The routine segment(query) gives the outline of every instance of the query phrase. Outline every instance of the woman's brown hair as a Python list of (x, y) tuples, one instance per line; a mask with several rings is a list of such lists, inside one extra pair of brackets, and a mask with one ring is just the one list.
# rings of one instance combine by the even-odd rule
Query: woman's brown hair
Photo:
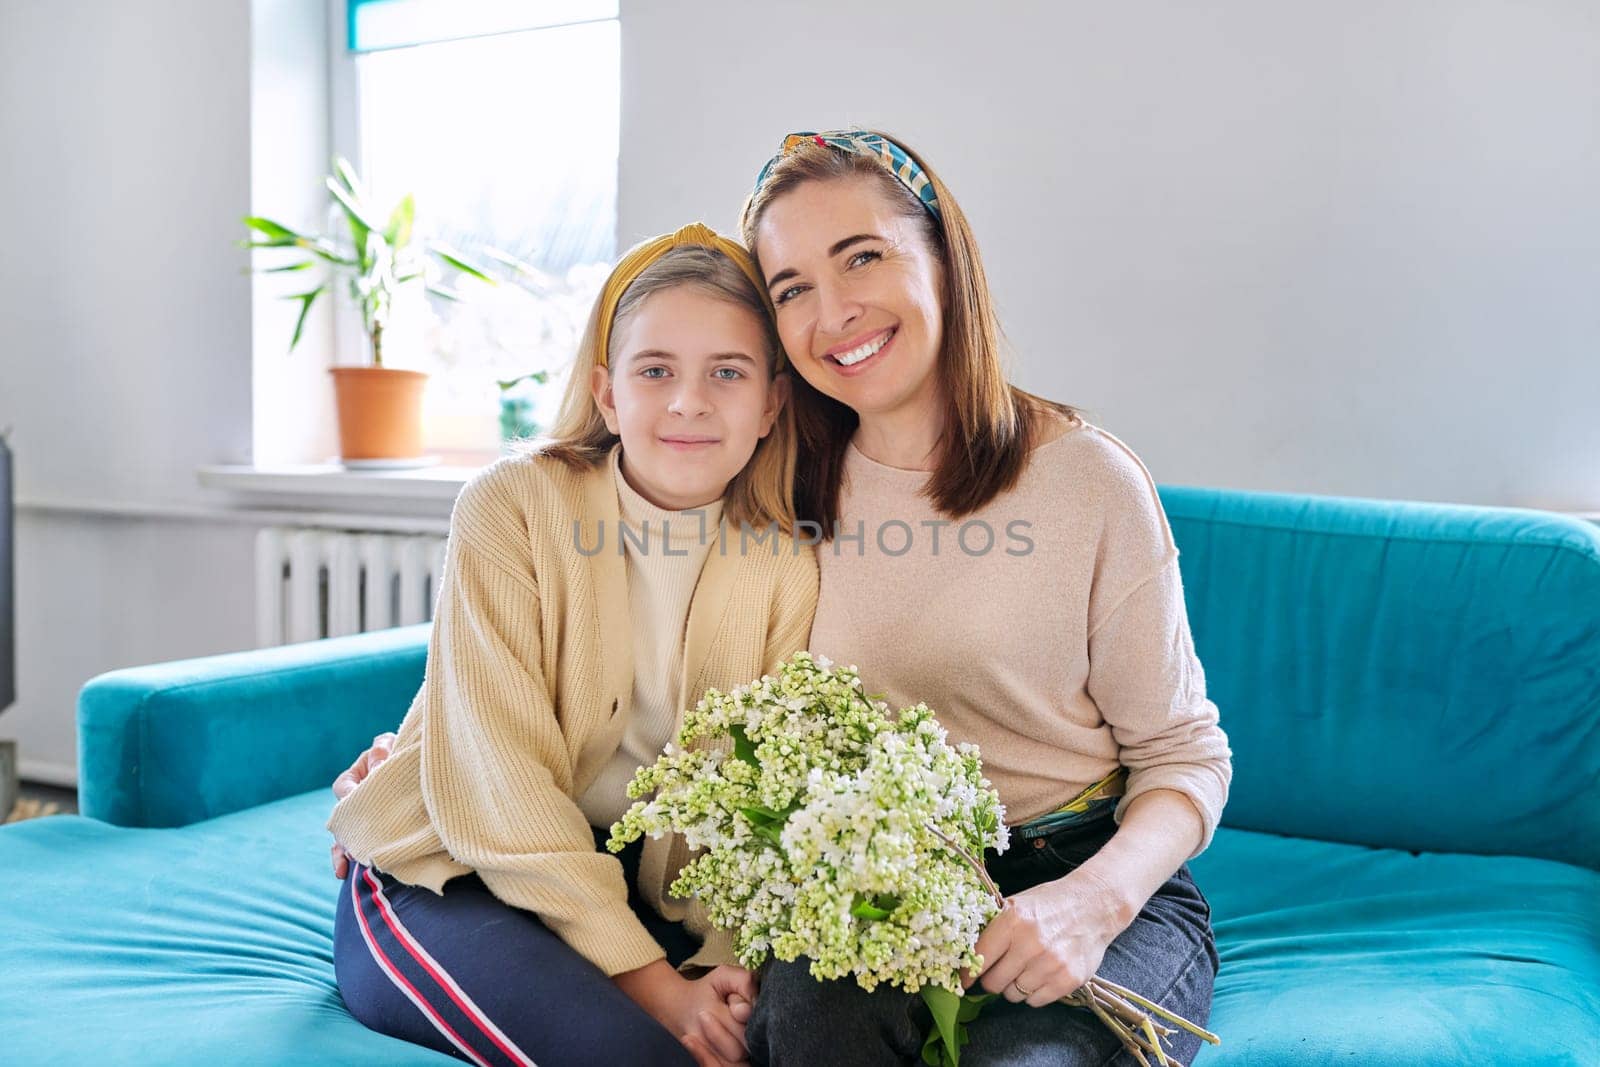
[[(607, 427), (590, 391), (591, 371), (598, 365), (615, 366), (617, 339), (625, 334), (627, 321), (651, 294), (686, 286), (750, 311), (762, 324), (768, 375), (773, 379), (789, 372), (783, 367), (782, 351), (764, 296), (734, 261), (714, 249), (684, 244), (670, 250), (643, 270), (621, 295), (611, 326), (607, 353), (600, 353), (598, 339), (603, 300), (595, 300), (550, 438), (533, 443), (530, 449), (577, 468), (591, 468), (603, 462), (619, 439)], [(796, 431), (791, 403), (784, 403), (769, 434), (758, 442), (752, 457), (730, 483), (724, 495), (724, 515), (728, 522), (763, 528), (775, 523), (786, 533), (795, 533), (794, 486), (796, 463)]]
[[(1050, 413), (1077, 420), (1080, 413), (1071, 406), (1046, 400), (1009, 384), (1002, 362), (1001, 334), (976, 241), (963, 212), (936, 172), (901, 140), (870, 130), (894, 142), (929, 176), (941, 214), (936, 220), (916, 197), (875, 159), (811, 143), (800, 144), (773, 164), (765, 180), (746, 202), (741, 218), (741, 236), (759, 264), (757, 237), (763, 214), (774, 201), (807, 182), (868, 181), (908, 218), (914, 218), (943, 268), (943, 341), (937, 365), (946, 410), (939, 458), (924, 491), (941, 512), (956, 519), (972, 513), (1017, 483)], [(795, 373), (791, 401), (801, 450), (795, 477), (796, 511), (801, 519), (819, 523), (825, 540), (835, 531), (846, 451), (860, 418), (849, 407), (817, 391), (800, 375)]]

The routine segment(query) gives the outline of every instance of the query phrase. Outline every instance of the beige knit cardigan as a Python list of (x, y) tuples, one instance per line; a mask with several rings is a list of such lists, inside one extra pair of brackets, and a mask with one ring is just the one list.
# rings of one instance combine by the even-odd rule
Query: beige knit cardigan
[[(576, 801), (621, 742), (633, 690), (630, 608), (616, 488), (606, 462), (581, 472), (540, 454), (504, 457), (465, 485), (455, 505), (422, 686), (404, 718), (391, 757), (336, 806), (327, 825), (354, 858), (406, 882), (440, 892), (448, 879), (474, 871), (500, 900), (535, 913), (564, 941), (608, 975), (639, 968), (665, 955), (630, 908), (621, 863), (596, 845)], [(807, 643), (817, 599), (818, 571), (812, 550), (783, 535), (760, 543), (724, 526), (696, 586), (686, 625), (680, 712), (711, 686), (726, 690), (759, 677)], [(705, 942), (691, 964), (733, 963), (731, 937), (709, 927), (702, 906), (669, 898), (665, 890), (689, 855), (680, 837), (645, 841), (639, 876), (640, 896), (661, 915), (684, 924)]]

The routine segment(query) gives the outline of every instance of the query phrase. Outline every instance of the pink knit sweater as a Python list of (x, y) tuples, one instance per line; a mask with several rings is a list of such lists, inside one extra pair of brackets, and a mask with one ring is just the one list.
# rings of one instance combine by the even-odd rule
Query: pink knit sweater
[(1113, 435), (1081, 421), (1037, 448), (1018, 485), (960, 521), (945, 520), (921, 493), (927, 474), (880, 465), (852, 447), (847, 458), (838, 537), (817, 547), (822, 589), (810, 644), (812, 652), (858, 667), (869, 692), (883, 692), (894, 707), (923, 700), (934, 709), (954, 740), (975, 742), (1013, 825), (1054, 809), (1122, 764), (1129, 769), (1127, 792), (1115, 812), (1119, 822), (1131, 798), (1154, 789), (1175, 789), (1193, 801), (1205, 825), (1199, 852), (1210, 842), (1231, 780), (1230, 751), (1192, 646), (1175, 546), (1151, 477), (1139, 459)]

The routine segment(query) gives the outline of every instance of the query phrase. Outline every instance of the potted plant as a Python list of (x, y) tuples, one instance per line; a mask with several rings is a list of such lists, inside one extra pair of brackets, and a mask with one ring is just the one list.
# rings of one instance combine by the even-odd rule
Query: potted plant
[(284, 297), (301, 305), (289, 349), (298, 346), (310, 311), (319, 297), (341, 281), (360, 313), (371, 348), (365, 365), (330, 367), (336, 391), (341, 458), (347, 465), (401, 464), (422, 454), (421, 409), (426, 373), (383, 366), (383, 340), (396, 295), (408, 286), (422, 285), (432, 294), (454, 301), (460, 296), (439, 284), (446, 269), (496, 285), (495, 281), (445, 244), (414, 239), (415, 201), (408, 193), (385, 217), (375, 210), (351, 164), (339, 157), (325, 183), (349, 230), (348, 241), (331, 235), (306, 235), (267, 217), (249, 216), (242, 220), (252, 233), (242, 244), (248, 248), (294, 248), (309, 254), (304, 259), (267, 269), (268, 273), (299, 273), (325, 264), (328, 275), (315, 287)]

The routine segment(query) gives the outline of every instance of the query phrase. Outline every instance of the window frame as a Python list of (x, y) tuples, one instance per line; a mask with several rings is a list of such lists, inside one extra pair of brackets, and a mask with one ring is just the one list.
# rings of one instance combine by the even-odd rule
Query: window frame
[[(423, 47), (478, 36), (492, 36), (550, 30), (577, 25), (617, 22), (620, 47), (622, 5), (618, 2), (614, 15), (554, 22), (545, 25), (362, 51), (352, 50), (349, 0), (331, 0), (327, 3), (329, 164), (335, 156), (345, 158), (364, 178), (369, 172), (368, 141), (360, 119), (363, 113), (362, 80), (358, 65), (362, 56), (380, 52)], [(333, 364), (364, 362), (369, 358), (368, 341), (360, 314), (343, 295), (336, 292), (332, 301)], [(428, 443), (427, 452), (441, 454), (447, 463), (489, 463), (499, 452), (488, 450), (466, 450), (456, 445)], [(613, 231), (613, 256), (620, 240), (620, 204), (611, 220)], [(425, 410), (424, 436), (431, 436)], [(616, 185), (620, 194), (620, 176)]]

